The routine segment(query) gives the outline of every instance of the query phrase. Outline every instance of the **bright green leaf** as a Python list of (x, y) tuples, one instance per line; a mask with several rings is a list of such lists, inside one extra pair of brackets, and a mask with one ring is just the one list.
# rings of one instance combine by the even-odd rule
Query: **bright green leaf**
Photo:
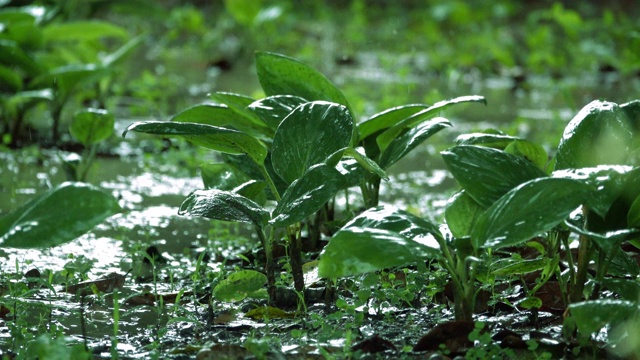
[(246, 222), (251, 223), (258, 227), (263, 227), (267, 222), (269, 218), (269, 212), (253, 201), (239, 194), (234, 192), (215, 189), (197, 190), (188, 195), (181, 205), (178, 214), (183, 215), (201, 216), (212, 219), (219, 220), (237, 222)]
[(618, 324), (632, 318), (638, 314), (638, 305), (637, 301), (615, 300), (608, 299), (604, 300), (593, 300), (581, 302), (569, 305), (569, 309), (571, 316), (574, 320), (580, 332), (586, 335), (590, 335), (599, 331), (604, 327)]
[(417, 104), (412, 104), (395, 107), (376, 114), (358, 124), (357, 126), (359, 135), (359, 141), (363, 140), (369, 136), (393, 126), (403, 120), (428, 107), (427, 105)]
[(450, 199), (445, 212), (445, 219), (450, 231), (455, 238), (462, 238), (470, 235), (471, 230), (480, 215), (486, 209), (481, 206), (463, 190), (456, 194)]
[(203, 124), (157, 121), (146, 121), (144, 122), (136, 122), (128, 126), (123, 133), (124, 138), (129, 131), (172, 137), (179, 136), (200, 146), (232, 155), (245, 154), (251, 158), (256, 163), (262, 165), (267, 155), (267, 150), (260, 141), (245, 133), (230, 129)]
[(93, 186), (83, 183), (66, 182), (37, 196), (19, 209), (0, 218), (0, 247), (29, 248), (46, 248), (62, 244), (72, 240), (84, 234), (107, 218), (121, 211), (116, 199)]
[(227, 10), (234, 18), (237, 22), (245, 26), (252, 26), (256, 18), (260, 12), (263, 4), (263, 0), (224, 0), (224, 5)]
[(273, 212), (273, 219), (269, 222), (276, 227), (284, 227), (303, 220), (317, 211), (339, 191), (344, 188), (344, 177), (334, 168), (323, 164), (319, 164), (311, 168), (301, 177), (293, 182), (284, 193), (280, 201)]
[(337, 103), (345, 106), (350, 110), (350, 106), (346, 98), (339, 89), (318, 71), (294, 59), (278, 54), (266, 52), (256, 52), (256, 67), (259, 81), (263, 89), (267, 96), (278, 95), (293, 95), (301, 97), (310, 101), (321, 100)]
[(125, 39), (129, 36), (127, 31), (123, 28), (114, 24), (104, 21), (91, 20), (87, 21), (80, 21), (57, 23), (46, 26), (43, 30), (45, 41), (84, 41), (95, 40), (103, 38), (116, 38)]
[(297, 107), (309, 101), (297, 96), (287, 95), (275, 95), (263, 99), (257, 100), (249, 105), (248, 108), (258, 115), (267, 126), (275, 132), (275, 131), (285, 117)]
[(273, 141), (271, 158), (275, 172), (284, 180), (289, 183), (301, 177), (311, 166), (325, 162), (332, 155), (338, 151), (349, 146), (354, 130), (353, 120), (345, 106), (321, 101), (316, 101), (299, 106), (284, 119), (278, 128)]
[(482, 206), (488, 207), (499, 198), (513, 188), (529, 180), (547, 175), (532, 163), (521, 157), (509, 154), (499, 150), (485, 147), (469, 145), (459, 145), (441, 153), (447, 166), (458, 183), (466, 192), (470, 196)]
[(570, 213), (586, 201), (593, 191), (591, 187), (581, 182), (568, 179), (543, 178), (531, 180), (518, 186), (507, 193), (486, 210), (479, 218), (470, 235), (475, 248), (486, 247), (501, 247), (521, 244), (542, 233), (551, 229), (565, 220)]
[(252, 270), (242, 270), (233, 273), (216, 285), (213, 290), (213, 297), (220, 301), (237, 301), (242, 300), (251, 294), (261, 289), (267, 282), (267, 277), (262, 273)]
[(101, 109), (89, 108), (75, 114), (74, 118), (69, 129), (72, 136), (85, 146), (90, 146), (109, 137), (113, 132), (115, 120), (112, 114), (105, 110)]

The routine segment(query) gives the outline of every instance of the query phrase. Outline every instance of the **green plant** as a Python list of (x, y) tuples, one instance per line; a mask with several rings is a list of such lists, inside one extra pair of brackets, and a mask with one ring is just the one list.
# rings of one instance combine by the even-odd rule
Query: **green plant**
[[(271, 247), (280, 227), (289, 243), (292, 274), (296, 290), (300, 292), (304, 289), (301, 266), (301, 223), (320, 209), (340, 191), (351, 186), (361, 185), (366, 205), (377, 202), (377, 183), (386, 176), (381, 166), (388, 167), (406, 154), (431, 135), (447, 126), (448, 122), (441, 118), (432, 119), (438, 111), (456, 103), (468, 101), (483, 101), (482, 97), (465, 97), (439, 103), (433, 106), (415, 105), (393, 109), (369, 119), (357, 127), (347, 99), (332, 83), (315, 70), (295, 60), (276, 54), (258, 52), (256, 56), (256, 66), (259, 80), (267, 97), (258, 101), (242, 95), (227, 93), (214, 93), (213, 98), (225, 105), (202, 104), (185, 110), (174, 117), (172, 122), (141, 122), (130, 125), (124, 135), (129, 131), (168, 136), (181, 136), (198, 145), (230, 155), (246, 155), (238, 157), (227, 157), (227, 165), (207, 165), (203, 171), (205, 182), (215, 188), (192, 193), (181, 206), (180, 213), (203, 216), (220, 220), (249, 222), (253, 224), (266, 252), (266, 268), (270, 297), (274, 299), (274, 281)], [(273, 212), (267, 211), (263, 206), (265, 195), (277, 203)], [(366, 181), (375, 184), (367, 186)]]
[[(549, 175), (543, 170), (546, 157), (542, 148), (521, 139), (494, 133), (466, 135), (459, 138), (460, 144), (442, 153), (445, 163), (463, 190), (452, 198), (445, 215), (450, 235), (444, 235), (436, 224), (405, 212), (388, 207), (379, 207), (365, 211), (342, 228), (331, 240), (320, 256), (319, 274), (330, 279), (414, 263), (428, 259), (436, 259), (452, 276), (456, 320), (472, 320), (474, 305), (477, 266), (490, 257), (493, 249), (526, 244), (541, 247), (530, 242), (535, 237), (545, 233), (546, 247), (540, 250), (547, 257), (531, 261), (520, 261), (495, 270), (498, 275), (512, 274), (543, 270), (541, 278), (529, 297), (552, 276), (561, 277), (559, 265), (560, 245), (569, 250), (569, 230), (580, 235), (580, 243), (577, 264), (569, 257), (568, 299), (573, 303), (583, 299), (587, 266), (594, 253), (598, 254), (596, 281), (601, 283), (610, 264), (622, 254), (618, 250), (621, 242), (636, 239), (639, 232), (637, 222), (638, 180), (639, 168), (616, 165), (634, 160), (631, 155), (637, 148), (637, 101), (622, 105), (597, 101), (586, 106), (568, 125), (558, 148), (554, 171)], [(569, 215), (580, 207), (586, 221), (574, 220)], [(529, 302), (535, 308), (535, 298)]]

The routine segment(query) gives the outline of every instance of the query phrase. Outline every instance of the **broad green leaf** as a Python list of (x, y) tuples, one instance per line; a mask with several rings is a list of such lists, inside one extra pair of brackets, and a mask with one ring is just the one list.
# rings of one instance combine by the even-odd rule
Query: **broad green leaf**
[(463, 96), (452, 99), (441, 101), (427, 108), (422, 110), (399, 122), (385, 131), (376, 138), (380, 150), (384, 152), (387, 147), (403, 132), (408, 128), (412, 128), (438, 115), (442, 111), (456, 104), (468, 102), (481, 102), (486, 104), (485, 97), (473, 95), (474, 96)]
[(260, 228), (267, 224), (269, 217), (269, 213), (259, 205), (251, 200), (235, 192), (212, 189), (207, 190), (197, 190), (188, 195), (181, 205), (178, 214), (185, 215), (199, 216), (217, 220), (237, 222), (246, 222), (251, 223)]
[(485, 247), (501, 247), (521, 244), (542, 233), (550, 230), (568, 217), (570, 213), (586, 201), (593, 191), (591, 187), (581, 182), (569, 179), (547, 178), (541, 178), (529, 181), (516, 187), (503, 196), (487, 209), (479, 218), (471, 233), (472, 242), (476, 248)]
[(106, 21), (88, 20), (90, 21), (80, 21), (51, 24), (47, 26), (43, 29), (43, 34), (46, 41), (86, 41), (95, 40), (103, 38), (116, 38), (125, 39), (129, 36), (126, 29)]
[[(621, 108), (625, 113), (630, 121), (636, 135), (640, 132), (640, 100), (634, 100), (620, 105)], [(635, 145), (638, 145), (637, 141)]]
[(393, 126), (403, 120), (428, 107), (427, 105), (419, 104), (411, 104), (392, 108), (391, 108), (376, 114), (361, 122), (357, 125), (359, 136), (358, 141), (362, 141), (369, 136)]
[(325, 278), (335, 278), (360, 274), (398, 266), (414, 264), (430, 257), (434, 257), (439, 253), (432, 248), (389, 230), (371, 228), (349, 227), (338, 231), (332, 238), (321, 254), (318, 267), (319, 276)]
[(239, 185), (232, 190), (232, 192), (237, 193), (245, 197), (254, 201), (259, 204), (263, 204), (267, 201), (265, 190), (267, 185), (265, 181), (250, 180), (246, 182)]
[(420, 218), (405, 211), (397, 209), (391, 206), (377, 206), (379, 207), (369, 209), (356, 217), (343, 227), (343, 229), (351, 227), (382, 229), (392, 231), (432, 249), (436, 252), (430, 256), (439, 257), (439, 242), (444, 240), (437, 225), (425, 219)]
[(263, 0), (224, 0), (224, 5), (227, 10), (234, 18), (237, 22), (245, 26), (249, 26), (253, 25), (255, 20), (257, 16), (260, 12), (263, 5)]
[(611, 251), (633, 235), (637, 235), (640, 231), (639, 229), (621, 229), (609, 231), (601, 233), (587, 230), (582, 226), (573, 221), (564, 221), (571, 231), (584, 235), (590, 239), (601, 249), (606, 253), (612, 252)]
[(57, 187), (40, 194), (19, 209), (0, 218), (0, 247), (29, 248), (46, 248), (62, 244), (72, 240), (84, 234), (107, 218), (121, 211), (120, 207), (114, 197), (103, 192), (99, 189), (86, 183), (79, 183), (65, 182)]
[(542, 307), (543, 303), (541, 299), (537, 297), (533, 296), (530, 296), (516, 302), (517, 306), (523, 309), (537, 309), (541, 307)]
[(211, 93), (211, 98), (222, 103), (226, 105), (234, 111), (244, 117), (248, 120), (259, 126), (265, 127), (266, 123), (256, 114), (252, 110), (248, 108), (251, 104), (255, 102), (255, 99), (244, 95), (226, 92), (217, 92), (212, 94)]
[(266, 52), (257, 52), (255, 57), (256, 63), (256, 67), (259, 81), (264, 91), (267, 96), (278, 95), (293, 95), (301, 97), (310, 101), (321, 100), (337, 103), (346, 106), (351, 113), (350, 106), (346, 98), (340, 90), (324, 76), (316, 70), (294, 59), (278, 54)]
[(235, 111), (226, 105), (208, 104), (200, 104), (188, 108), (175, 115), (171, 120), (175, 122), (184, 122), (197, 123), (234, 129), (248, 134), (254, 136), (266, 136), (273, 137), (273, 132), (253, 122), (243, 115)]
[(115, 121), (113, 115), (106, 110), (102, 109), (89, 108), (75, 114), (74, 118), (70, 126), (69, 130), (72, 136), (85, 146), (90, 146), (109, 137), (113, 133)]
[(485, 147), (469, 145), (459, 145), (441, 153), (443, 158), (450, 171), (458, 183), (466, 192), (470, 196), (483, 207), (491, 206), (496, 200), (513, 188), (529, 180), (547, 175), (532, 163), (521, 157), (509, 154), (499, 150)]
[(615, 103), (596, 100), (585, 106), (570, 122), (565, 129), (557, 149), (556, 160), (556, 169), (592, 167), (600, 165), (626, 165), (633, 140), (632, 129), (629, 119), (624, 111)]
[(129, 131), (172, 137), (179, 136), (200, 146), (232, 155), (245, 154), (251, 158), (256, 163), (262, 165), (267, 155), (267, 151), (260, 141), (245, 133), (234, 130), (204, 124), (156, 121), (146, 121), (144, 122), (136, 122), (128, 126), (123, 133), (123, 139)]
[(508, 135), (496, 130), (487, 130), (483, 132), (471, 133), (459, 135), (455, 140), (456, 145), (480, 145), (502, 150), (503, 150), (515, 140), (520, 138)]
[(366, 156), (362, 151), (357, 151), (362, 148), (356, 149), (350, 147), (344, 150), (344, 156), (352, 157), (354, 159), (359, 163), (361, 167), (371, 173), (375, 174), (382, 179), (387, 180), (389, 179), (385, 171), (374, 161)]
[(450, 231), (455, 238), (462, 238), (470, 235), (472, 229), (479, 216), (486, 209), (481, 206), (463, 190), (461, 190), (450, 199), (445, 211), (445, 219)]
[(19, 105), (28, 104), (32, 102), (47, 100), (50, 101), (54, 99), (53, 91), (50, 89), (44, 89), (40, 90), (28, 91), (23, 91), (13, 94), (8, 100), (8, 102), (15, 106), (15, 105)]
[(316, 101), (299, 106), (286, 117), (279, 126), (274, 138), (272, 147), (271, 158), (275, 172), (284, 180), (289, 183), (299, 178), (312, 166), (324, 162), (338, 151), (349, 146), (354, 130), (353, 120), (345, 106), (321, 101)]
[(4, 66), (0, 65), (0, 93), (13, 93), (17, 92), (21, 90), (23, 85), (22, 81), (22, 77), (15, 71), (11, 68)]
[(603, 286), (608, 289), (621, 296), (623, 300), (633, 301), (636, 302), (640, 297), (640, 282), (636, 279), (620, 279), (606, 278), (601, 280)]
[(579, 331), (586, 335), (592, 334), (598, 332), (604, 327), (619, 324), (638, 315), (639, 310), (637, 300), (633, 301), (605, 299), (607, 300), (593, 300), (581, 302), (569, 305), (570, 316), (574, 319)]
[(301, 221), (313, 214), (317, 211), (339, 191), (345, 188), (344, 177), (334, 168), (324, 164), (320, 164), (312, 167), (301, 177), (293, 182), (284, 193), (273, 212), (272, 219), (269, 223), (276, 227), (284, 227)]
[(10, 67), (16, 66), (24, 70), (28, 74), (33, 77), (39, 75), (42, 71), (41, 65), (24, 52), (20, 46), (15, 41), (0, 39), (0, 63), (4, 64)]
[(247, 107), (254, 112), (271, 129), (275, 132), (275, 131), (285, 117), (297, 107), (309, 101), (297, 96), (287, 95), (276, 95), (257, 100)]
[(403, 133), (401, 133), (394, 139), (388, 145), (382, 153), (380, 157), (380, 166), (385, 170), (402, 158), (417, 146), (436, 133), (445, 128), (451, 126), (450, 122), (446, 119), (441, 117), (437, 117), (421, 123)]
[(551, 258), (540, 258), (536, 259), (530, 259), (526, 260), (520, 259), (519, 260), (507, 259), (507, 264), (503, 266), (502, 264), (496, 264), (497, 269), (493, 271), (493, 275), (501, 276), (521, 274), (525, 274), (540, 270), (547, 266), (551, 262)]
[(220, 301), (240, 301), (259, 290), (267, 283), (267, 277), (262, 273), (252, 270), (242, 270), (233, 273), (216, 285), (213, 290), (213, 297)]
[(547, 167), (549, 160), (547, 153), (541, 145), (531, 142), (527, 140), (516, 139), (507, 146), (504, 150), (507, 153), (519, 156), (521, 156), (530, 161), (534, 164), (539, 168), (543, 170)]

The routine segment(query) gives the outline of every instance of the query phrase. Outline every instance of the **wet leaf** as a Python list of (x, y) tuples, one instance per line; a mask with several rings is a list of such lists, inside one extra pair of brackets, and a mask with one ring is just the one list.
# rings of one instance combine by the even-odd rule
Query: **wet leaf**
[(84, 281), (77, 284), (67, 286), (64, 291), (71, 294), (82, 296), (90, 295), (94, 293), (93, 289), (103, 293), (111, 293), (115, 289), (119, 289), (124, 286), (126, 275), (121, 275), (117, 273), (111, 273), (98, 280), (88, 281)]
[(528, 160), (534, 164), (543, 171), (545, 169), (549, 160), (547, 153), (541, 145), (525, 140), (517, 139), (512, 142), (503, 150), (507, 153), (523, 157)]
[(521, 157), (509, 154), (499, 150), (485, 147), (469, 145), (460, 145), (445, 151), (441, 152), (443, 158), (447, 166), (458, 183), (466, 192), (470, 196), (482, 206), (489, 207), (499, 198), (515, 187), (529, 180), (546, 176), (544, 172), (532, 163)]
[(400, 106), (388, 109), (374, 115), (358, 124), (357, 126), (359, 135), (359, 141), (361, 141), (373, 134), (393, 126), (403, 120), (428, 107), (428, 105), (418, 104), (411, 104), (409, 105)]
[(628, 212), (627, 217), (627, 225), (630, 227), (636, 227), (640, 228), (640, 196), (638, 196), (633, 202)]
[(76, 88), (77, 86), (91, 84), (111, 74), (113, 70), (94, 64), (73, 64), (63, 66), (49, 70), (47, 73), (42, 74), (33, 80), (30, 85), (32, 88), (45, 87), (54, 88), (58, 90), (57, 96), (59, 101), (64, 102)]
[(606, 278), (602, 280), (603, 286), (621, 296), (622, 300), (634, 301), (634, 302), (640, 299), (640, 283), (635, 279), (610, 279)]
[(252, 26), (256, 18), (260, 12), (262, 8), (263, 4), (263, 0), (224, 0), (224, 4), (227, 11), (232, 14), (232, 15), (237, 22), (245, 26)]
[(264, 306), (262, 307), (258, 307), (251, 310), (245, 313), (245, 316), (252, 318), (256, 320), (263, 320), (265, 317), (269, 319), (281, 319), (294, 318), (296, 315), (296, 313), (283, 310), (279, 308), (268, 306)]
[(43, 30), (44, 38), (46, 42), (55, 41), (87, 41), (110, 37), (124, 39), (128, 38), (128, 33), (124, 28), (105, 21), (90, 20), (86, 21), (69, 21), (61, 23), (53, 23), (46, 26)]
[(423, 122), (410, 129), (405, 132), (400, 134), (389, 143), (380, 156), (380, 166), (385, 170), (402, 158), (417, 146), (444, 128), (452, 126), (446, 118), (438, 117)]
[(499, 199), (480, 216), (471, 234), (472, 242), (476, 248), (485, 247), (499, 247), (515, 245), (525, 242), (538, 235), (553, 228), (567, 218), (569, 214), (585, 201), (592, 194), (592, 188), (581, 182), (569, 179), (543, 178), (529, 181), (513, 189)]
[(106, 110), (101, 109), (89, 108), (75, 114), (74, 118), (69, 128), (69, 130), (72, 136), (81, 143), (86, 146), (90, 146), (100, 141), (107, 139), (113, 133), (115, 121), (113, 115)]
[(615, 300), (606, 299), (608, 300), (594, 300), (586, 301), (569, 305), (570, 313), (576, 324), (580, 332), (586, 335), (595, 333), (604, 327), (618, 324), (624, 321), (632, 318), (638, 314), (638, 306), (637, 301)]
[(399, 122), (379, 135), (376, 140), (381, 151), (384, 152), (391, 143), (402, 133), (407, 129), (415, 127), (424, 122), (438, 115), (442, 111), (456, 104), (468, 102), (481, 102), (486, 104), (485, 97), (473, 95), (471, 96), (463, 96), (452, 99), (441, 101), (425, 109), (420, 111), (405, 119)]
[(359, 274), (419, 262), (429, 258), (434, 259), (441, 257), (438, 241), (434, 237), (441, 237), (438, 228), (434, 224), (405, 212), (389, 207), (379, 207), (366, 211), (355, 218), (334, 235), (320, 256), (319, 265), (319, 276), (326, 278), (334, 278)]
[(41, 64), (33, 59), (23, 51), (20, 45), (14, 41), (4, 39), (0, 39), (0, 62), (9, 65), (19, 67), (31, 76), (38, 76), (42, 71)]
[(197, 190), (188, 195), (181, 205), (178, 213), (182, 215), (186, 214), (194, 216), (200, 216), (212, 219), (237, 222), (246, 222), (253, 223), (256, 227), (261, 227), (265, 226), (269, 218), (269, 212), (251, 200), (239, 194), (233, 192), (213, 189), (207, 190)]
[(260, 117), (265, 124), (275, 133), (277, 128), (285, 117), (297, 107), (309, 101), (297, 96), (289, 95), (275, 95), (263, 99), (257, 100), (247, 107)]
[(519, 139), (518, 137), (510, 136), (496, 130), (486, 130), (485, 132), (469, 133), (458, 136), (455, 140), (456, 145), (480, 145), (502, 150), (504, 149), (515, 140)]
[(267, 96), (278, 95), (295, 95), (310, 101), (321, 100), (328, 101), (343, 105), (350, 109), (350, 106), (346, 98), (340, 90), (323, 75), (316, 70), (294, 59), (278, 54), (266, 52), (257, 52), (255, 57), (256, 61), (256, 67), (259, 81), (264, 91)]
[(598, 247), (607, 253), (611, 251), (633, 235), (640, 233), (640, 229), (623, 229), (608, 231), (601, 233), (587, 230), (582, 226), (572, 221), (566, 221), (565, 223), (572, 231), (586, 236), (597, 244)]
[(204, 186), (208, 189), (215, 188), (215, 189), (231, 191), (238, 186), (250, 180), (250, 178), (243, 172), (233, 165), (226, 163), (208, 163), (200, 166), (201, 177), (202, 177)]
[(445, 211), (445, 219), (450, 231), (455, 238), (462, 238), (470, 235), (472, 229), (477, 219), (484, 210), (485, 208), (481, 206), (463, 190), (461, 190), (450, 199)]
[(345, 187), (345, 179), (336, 169), (323, 164), (319, 164), (311, 168), (301, 177), (292, 183), (285, 191), (273, 212), (273, 217), (270, 224), (276, 227), (284, 227), (298, 222), (313, 214), (317, 211), (339, 191)]
[(46, 248), (62, 244), (72, 240), (84, 234), (109, 217), (121, 211), (120, 207), (114, 197), (89, 184), (83, 183), (65, 182), (57, 187), (40, 194), (19, 209), (0, 218), (0, 247), (29, 248)]
[(504, 266), (500, 266), (500, 264), (495, 264), (501, 267), (499, 267), (493, 271), (493, 274), (499, 276), (521, 274), (525, 274), (540, 270), (547, 266), (551, 262), (551, 258), (537, 258), (539, 259), (521, 260), (514, 260), (508, 259), (507, 262), (508, 264)]
[(541, 299), (537, 297), (533, 296), (531, 296), (523, 299), (517, 302), (516, 305), (521, 308), (526, 310), (533, 309), (538, 309), (542, 307), (543, 303)]
[(247, 107), (256, 100), (252, 98), (244, 95), (225, 92), (218, 92), (211, 94), (211, 98), (225, 104), (235, 112), (256, 125), (261, 127), (266, 128), (267, 124), (256, 114), (252, 110)]
[(202, 124), (158, 121), (147, 121), (143, 122), (136, 122), (128, 126), (122, 135), (124, 138), (129, 131), (172, 137), (182, 137), (198, 145), (232, 155), (245, 154), (258, 164), (263, 164), (267, 154), (267, 150), (260, 141), (249, 135), (238, 131), (225, 128)]
[(614, 165), (627, 163), (629, 151), (633, 140), (632, 129), (629, 119), (623, 110), (615, 103), (597, 100), (585, 106), (570, 122), (565, 129), (557, 149), (556, 160), (556, 169), (594, 167), (600, 165)]
[(349, 146), (354, 130), (353, 120), (344, 106), (338, 104), (318, 101), (299, 106), (284, 119), (278, 128), (275, 135), (272, 148), (271, 158), (275, 172), (287, 183), (291, 183), (302, 176), (312, 166), (323, 163), (338, 151)]
[(382, 179), (387, 180), (389, 179), (385, 171), (374, 161), (365, 155), (362, 151), (357, 151), (362, 148), (356, 149), (352, 148), (347, 148), (344, 152), (344, 156), (352, 157), (356, 160), (361, 167), (371, 173), (373, 173)]
[(265, 127), (251, 121), (251, 120), (235, 111), (226, 105), (204, 104), (200, 104), (188, 108), (175, 115), (171, 120), (175, 122), (192, 123), (196, 123), (210, 125), (220, 127), (231, 128), (255, 136), (262, 135), (272, 137), (274, 133)]
[(242, 270), (233, 273), (216, 285), (213, 291), (213, 297), (218, 300), (223, 301), (237, 301), (242, 300), (251, 294), (259, 290), (267, 283), (267, 279), (265, 275), (259, 272), (252, 270)]

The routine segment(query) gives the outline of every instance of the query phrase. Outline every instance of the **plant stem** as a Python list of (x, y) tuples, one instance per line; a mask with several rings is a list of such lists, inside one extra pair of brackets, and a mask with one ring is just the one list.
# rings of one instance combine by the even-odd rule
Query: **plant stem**
[[(591, 242), (586, 236), (581, 234), (579, 237), (577, 268), (570, 296), (570, 302), (573, 303), (580, 301), (583, 296), (584, 287), (587, 279), (587, 274), (591, 252)], [(582, 210), (585, 221), (584, 228), (587, 229), (588, 209), (585, 205)]]
[(304, 279), (302, 267), (302, 249), (300, 236), (300, 232), (292, 226), (288, 228), (289, 246), (289, 253), (291, 269), (294, 282), (294, 286), (295, 290), (301, 293), (304, 291)]
[(281, 199), (280, 195), (273, 181), (268, 172), (263, 164), (255, 163), (257, 164), (260, 171), (268, 185), (276, 201), (279, 202)]
[(265, 270), (267, 278), (267, 288), (269, 299), (269, 301), (272, 305), (275, 304), (276, 297), (275, 276), (274, 264), (273, 259), (272, 246), (273, 230), (269, 237), (265, 236), (264, 229), (256, 228), (257, 235), (262, 243), (265, 250), (266, 263), (265, 264)]

